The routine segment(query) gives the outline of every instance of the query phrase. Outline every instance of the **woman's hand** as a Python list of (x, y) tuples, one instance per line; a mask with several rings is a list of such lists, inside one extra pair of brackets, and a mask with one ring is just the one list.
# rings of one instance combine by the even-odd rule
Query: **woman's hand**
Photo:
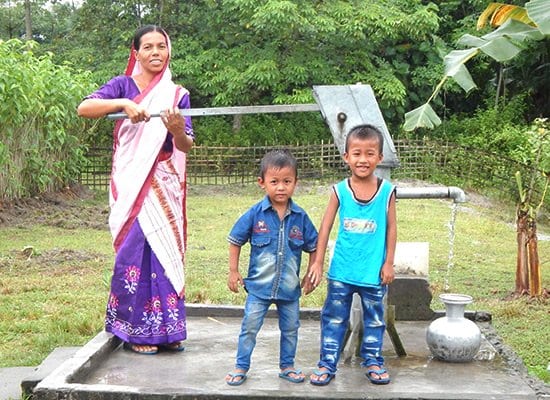
[(130, 100), (128, 100), (123, 107), (123, 111), (125, 112), (133, 124), (138, 123), (143, 121), (148, 122), (151, 117), (147, 110), (138, 104)]
[(185, 134), (185, 119), (180, 113), (178, 108), (171, 108), (173, 109), (168, 109), (160, 113), (163, 122), (169, 132), (176, 137), (182, 134)]
[(150, 115), (145, 108), (129, 99), (122, 98), (112, 99), (89, 98), (82, 101), (78, 107), (77, 112), (79, 116), (87, 118), (101, 118), (109, 114), (122, 111), (126, 114), (128, 119), (130, 119), (132, 123), (145, 122), (149, 121)]
[(173, 109), (168, 109), (160, 113), (163, 122), (168, 131), (172, 134), (174, 138), (174, 142), (177, 149), (186, 153), (190, 150), (193, 145), (193, 139), (187, 135), (185, 131), (186, 127), (186, 121), (184, 116), (180, 112), (179, 108), (171, 108)]

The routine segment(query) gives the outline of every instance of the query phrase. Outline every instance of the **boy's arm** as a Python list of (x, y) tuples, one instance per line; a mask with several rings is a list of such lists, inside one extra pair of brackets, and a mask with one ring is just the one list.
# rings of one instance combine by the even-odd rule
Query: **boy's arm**
[(312, 290), (319, 285), (322, 278), (325, 256), (331, 231), (339, 205), (339, 202), (333, 190), (330, 197), (328, 204), (320, 226), (317, 246), (317, 250), (310, 266), (307, 271), (306, 276), (313, 288)]
[(382, 284), (386, 285), (392, 283), (395, 277), (394, 268), (394, 261), (397, 237), (396, 208), (395, 190), (390, 199), (388, 210), (387, 230), (386, 239), (386, 256), (384, 264), (381, 271), (381, 276)]
[(308, 276), (309, 273), (315, 260), (317, 251), (316, 251), (309, 253), (309, 257), (308, 268), (306, 273), (303, 278), (301, 284), (301, 286), (304, 290), (304, 294), (308, 294), (312, 292), (315, 288), (315, 287)]
[(229, 265), (228, 284), (228, 288), (233, 292), (237, 293), (240, 286), (244, 286), (244, 282), (242, 277), (239, 271), (239, 259), (240, 255), (241, 247), (231, 243), (229, 245)]

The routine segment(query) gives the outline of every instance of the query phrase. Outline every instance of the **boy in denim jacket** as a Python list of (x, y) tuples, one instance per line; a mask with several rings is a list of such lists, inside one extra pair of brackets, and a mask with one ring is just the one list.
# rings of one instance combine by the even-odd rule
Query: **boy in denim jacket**
[[(302, 285), (306, 294), (314, 289), (313, 283), (304, 279), (301, 286), (299, 277), (302, 251), (309, 253), (309, 267), (314, 261), (317, 243), (317, 231), (306, 212), (291, 199), (297, 184), (297, 161), (288, 151), (275, 150), (268, 153), (262, 158), (258, 183), (267, 195), (261, 201), (253, 206), (237, 220), (228, 237), (229, 245), (229, 269), (228, 286), (231, 291), (238, 292), (239, 286), (243, 286), (247, 294), (234, 371), (227, 374), (225, 378), (227, 384), (234, 386), (241, 385), (246, 380), (257, 335), (270, 305), (275, 304), (277, 308), (281, 333), (280, 344), (279, 377), (293, 383), (304, 382), (304, 374), (293, 366), (297, 345), (299, 323), (299, 301)], [(239, 271), (239, 259), (241, 247), (248, 242), (251, 246), (249, 264), (247, 277), (243, 279)]]

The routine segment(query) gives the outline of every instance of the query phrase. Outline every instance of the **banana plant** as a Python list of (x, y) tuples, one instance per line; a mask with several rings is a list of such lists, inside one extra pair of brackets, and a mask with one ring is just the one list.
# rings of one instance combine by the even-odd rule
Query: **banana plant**
[(478, 28), (485, 26), (488, 22), (497, 29), (480, 37), (469, 34), (465, 34), (459, 39), (458, 44), (468, 48), (452, 51), (444, 57), (444, 75), (427, 101), (419, 107), (405, 114), (404, 131), (410, 131), (422, 127), (432, 129), (441, 124), (441, 120), (430, 104), (449, 78), (453, 78), (466, 93), (471, 92), (476, 86), (465, 64), (471, 59), (482, 53), (501, 63), (511, 60), (521, 52), (523, 43), (527, 41), (538, 41), (550, 36), (550, 0), (531, 0), (522, 7), (497, 3), (491, 3), (480, 16), (478, 20)]
[[(542, 160), (547, 160), (542, 156), (550, 150), (550, 120), (546, 118), (539, 118), (534, 121), (532, 128), (526, 133), (534, 144), (533, 148), (534, 156), (534, 168), (531, 173), (530, 182), (524, 183), (520, 171), (516, 172), (515, 176), (519, 195), (519, 201), (517, 205), (516, 216), (517, 243), (518, 249), (517, 254), (515, 296), (529, 295), (531, 297), (548, 297), (549, 293), (542, 285), (541, 265), (538, 254), (537, 233), (537, 216), (544, 202), (550, 182), (550, 174), (548, 170), (549, 165)], [(543, 180), (543, 188), (538, 203), (535, 197), (535, 182), (537, 178)]]

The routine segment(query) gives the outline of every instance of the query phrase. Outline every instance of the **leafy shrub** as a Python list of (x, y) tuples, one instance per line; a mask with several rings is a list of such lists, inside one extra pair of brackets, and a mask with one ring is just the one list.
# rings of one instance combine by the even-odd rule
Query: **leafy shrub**
[(246, 146), (270, 144), (284, 145), (302, 143), (326, 141), (333, 140), (330, 131), (318, 113), (290, 113), (281, 115), (264, 114), (258, 115), (242, 115), (240, 121), (238, 129), (234, 127), (234, 117), (216, 117), (194, 118), (193, 122), (198, 144), (203, 145)]
[(430, 133), (431, 137), (448, 139), (462, 146), (498, 154), (504, 157), (512, 157), (519, 149), (523, 149), (529, 144), (525, 133), (526, 125), (523, 118), (525, 107), (525, 103), (523, 97), (516, 97), (507, 103), (497, 107), (489, 106), (477, 110), (472, 118), (461, 115), (453, 115), (440, 126)]
[(0, 52), (4, 55), (0, 59), (0, 97), (7, 100), (0, 102), (0, 199), (12, 199), (33, 195), (40, 192), (58, 189), (77, 179), (81, 168), (85, 161), (85, 148), (80, 140), (84, 135), (86, 123), (77, 117), (75, 109), (85, 93), (89, 91), (89, 82), (88, 75), (75, 72), (68, 65), (55, 65), (52, 61), (52, 53), (37, 58), (33, 53), (36, 43), (13, 39), (5, 42), (0, 41)]

